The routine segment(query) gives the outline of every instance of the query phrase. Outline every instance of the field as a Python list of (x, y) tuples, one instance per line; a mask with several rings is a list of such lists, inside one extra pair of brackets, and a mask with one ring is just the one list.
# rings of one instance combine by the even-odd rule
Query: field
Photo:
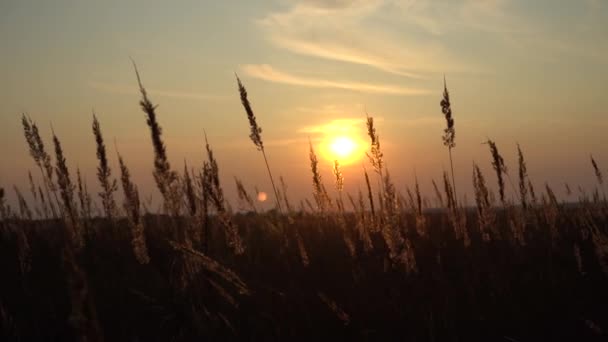
[[(603, 189), (603, 174), (592, 156), (589, 167), (596, 175), (598, 187), (588, 192), (580, 188), (577, 203), (560, 202), (549, 185), (535, 189), (527, 174), (524, 153), (520, 149), (514, 184), (494, 141), (487, 141), (496, 175), (484, 175), (474, 164), (475, 207), (466, 207), (456, 193), (453, 180), (447, 172), (439, 185), (435, 183), (434, 204), (424, 201), (416, 183), (403, 194), (390, 179), (372, 117), (367, 118), (370, 169), (365, 193), (343, 194), (340, 164), (335, 164), (335, 179), (327, 186), (319, 174), (316, 154), (311, 144), (312, 200), (293, 205), (282, 181), (276, 182), (266, 166), (274, 190), (275, 210), (258, 212), (253, 198), (237, 179), (240, 200), (249, 210), (236, 213), (226, 201), (212, 147), (207, 144), (207, 160), (202, 169), (178, 171), (170, 165), (155, 108), (140, 81), (141, 101), (155, 150), (154, 176), (164, 203), (159, 213), (141, 203), (135, 180), (131, 179), (127, 162), (118, 154), (119, 168), (117, 177), (110, 168), (100, 124), (95, 117), (92, 136), (96, 139), (101, 209), (93, 209), (93, 199), (79, 173), (68, 169), (59, 138), (53, 134), (53, 158), (34, 121), (23, 115), (24, 136), (39, 174), (30, 177), (32, 203), (26, 202), (20, 188), (14, 187), (19, 205), (15, 210), (8, 205), (6, 189), (0, 190), (0, 341), (58, 340), (102, 341), (283, 340), (327, 339), (433, 341), (571, 341), (604, 341), (608, 330), (608, 204)], [(251, 127), (251, 140), (266, 160), (263, 138), (244, 86), (238, 79), (239, 93)], [(447, 123), (443, 139), (451, 157), (455, 145), (449, 95), (446, 87), (441, 105)], [(510, 184), (519, 199), (505, 197), (505, 183)], [(498, 179), (497, 195), (488, 188), (488, 179)], [(338, 196), (332, 196), (326, 186), (336, 187)]]

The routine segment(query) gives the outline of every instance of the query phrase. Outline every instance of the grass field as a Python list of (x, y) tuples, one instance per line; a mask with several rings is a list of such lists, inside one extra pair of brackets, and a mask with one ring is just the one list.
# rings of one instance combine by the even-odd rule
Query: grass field
[[(519, 150), (517, 173), (509, 174), (495, 142), (487, 141), (496, 175), (484, 175), (475, 164), (472, 170), (475, 207), (465, 207), (451, 175), (446, 172), (431, 197), (421, 195), (417, 182), (402, 193), (392, 181), (371, 116), (367, 118), (369, 171), (365, 193), (344, 194), (339, 162), (334, 165), (335, 179), (325, 184), (319, 173), (315, 151), (311, 143), (310, 160), (312, 181), (311, 200), (291, 204), (285, 185), (273, 178), (268, 162), (264, 166), (273, 185), (275, 209), (264, 212), (255, 207), (254, 198), (237, 179), (239, 201), (250, 210), (236, 212), (226, 201), (212, 147), (207, 143), (207, 160), (202, 168), (178, 170), (169, 163), (156, 110), (140, 81), (141, 102), (155, 154), (153, 175), (163, 200), (159, 213), (141, 203), (136, 181), (130, 177), (127, 160), (118, 155), (119, 171), (111, 170), (100, 123), (95, 117), (92, 132), (97, 145), (98, 179), (101, 189), (98, 210), (78, 171), (68, 169), (59, 138), (53, 134), (52, 151), (41, 137), (35, 122), (23, 115), (24, 135), (38, 172), (30, 177), (32, 203), (25, 200), (20, 188), (14, 187), (18, 208), (9, 207), (7, 189), (0, 191), (0, 339), (4, 341), (56, 340), (61, 341), (188, 341), (205, 339), (290, 340), (329, 338), (361, 340), (466, 341), (605, 340), (608, 329), (608, 203), (603, 191), (603, 174), (592, 156), (589, 168), (596, 174), (597, 188), (586, 191), (580, 188), (577, 203), (560, 202), (549, 185), (535, 189), (527, 174), (523, 151)], [(243, 85), (238, 79), (239, 93), (251, 127), (251, 140), (267, 160), (260, 129)], [(452, 159), (454, 127), (447, 88), (440, 106), (446, 118), (444, 141)], [(490, 191), (489, 180), (497, 179), (498, 194)], [(519, 198), (504, 196), (509, 185)]]

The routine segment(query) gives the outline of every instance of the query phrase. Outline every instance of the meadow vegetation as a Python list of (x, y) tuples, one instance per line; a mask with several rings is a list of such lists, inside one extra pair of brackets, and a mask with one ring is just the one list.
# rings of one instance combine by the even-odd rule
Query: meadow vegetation
[[(447, 84), (439, 107), (447, 122), (441, 139), (448, 149), (451, 170), (433, 183), (433, 204), (424, 198), (417, 180), (408, 187), (396, 186), (387, 167), (373, 116), (367, 115), (368, 150), (364, 192), (345, 193), (340, 162), (333, 163), (334, 179), (328, 181), (321, 176), (315, 148), (310, 142), (311, 200), (292, 203), (283, 179), (274, 180), (258, 123), (243, 82), (237, 77), (238, 92), (251, 128), (250, 138), (262, 155), (273, 188), (275, 209), (263, 212), (241, 179), (235, 179), (240, 211), (226, 200), (217, 159), (206, 135), (205, 163), (199, 168), (184, 163), (183, 171), (170, 163), (158, 112), (135, 69), (141, 95), (140, 105), (149, 128), (154, 156), (153, 176), (163, 201), (160, 211), (153, 211), (140, 200), (139, 189), (116, 146), (117, 173), (110, 168), (112, 156), (107, 151), (101, 123), (93, 113), (91, 130), (96, 143), (98, 194), (91, 194), (79, 170), (70, 170), (59, 137), (53, 132), (51, 150), (45, 142), (35, 121), (22, 115), (23, 135), (37, 171), (28, 175), (32, 201), (27, 202), (20, 188), (12, 187), (19, 207), (10, 207), (7, 188), (0, 188), (0, 340), (159, 341), (188, 341), (208, 337), (216, 339), (280, 340), (328, 337), (377, 340), (381, 338), (422, 341), (492, 340), (511, 341), (556, 340), (605, 340), (608, 329), (608, 201), (605, 196), (602, 169), (592, 156), (588, 172), (596, 177), (597, 186), (590, 190), (579, 188), (577, 203), (560, 202), (549, 184), (537, 189), (529, 177), (523, 150), (517, 144), (518, 166), (508, 169), (495, 142), (487, 139), (494, 175), (484, 175), (476, 162), (472, 165), (471, 178), (474, 189), (474, 207), (468, 207), (456, 191), (452, 158), (455, 151), (455, 125)], [(499, 194), (495, 194), (488, 183), (495, 179)], [(507, 196), (505, 186), (510, 186), (516, 198)]]

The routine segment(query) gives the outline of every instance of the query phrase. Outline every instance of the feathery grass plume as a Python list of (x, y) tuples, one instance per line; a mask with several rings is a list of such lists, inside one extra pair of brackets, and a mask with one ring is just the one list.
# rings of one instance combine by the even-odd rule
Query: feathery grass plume
[(599, 203), (600, 201), (600, 190), (603, 194), (604, 202), (605, 205), (607, 202), (605, 193), (603, 190), (603, 176), (601, 171), (592, 155), (590, 157), (591, 161), (595, 174), (600, 189), (595, 188), (594, 195), (594, 199), (595, 203)]
[(448, 90), (444, 74), (444, 87), (443, 98), (440, 103), (441, 108), (444, 116), (446, 120), (446, 127), (443, 134), (442, 138), (444, 146), (448, 147), (450, 161), (452, 180), (454, 191), (454, 198), (457, 199), (456, 191), (456, 187), (454, 175), (454, 171), (452, 155), (452, 150), (455, 146), (455, 133), (454, 120), (452, 114), (451, 104)]
[(210, 195), (212, 191), (212, 187), (210, 177), (210, 171), (208, 163), (204, 162), (202, 170), (199, 175), (199, 187), (201, 191), (201, 196), (200, 194), (202, 208), (201, 212), (203, 224), (202, 227), (203, 231), (202, 238), (202, 251), (207, 254), (209, 254), (209, 241), (210, 219), (209, 220), (210, 204), (211, 200)]
[(235, 183), (236, 183), (237, 191), (238, 198), (241, 204), (240, 206), (243, 208), (248, 207), (249, 210), (253, 212), (257, 213), (257, 210), (253, 199), (249, 194), (245, 188), (241, 180), (240, 180), (236, 177), (234, 177)]
[(372, 222), (372, 226), (374, 225), (375, 215), (375, 209), (373, 196), (373, 192), (372, 190), (370, 181), (369, 176), (365, 168), (366, 167), (363, 167), (366, 184), (368, 197), (369, 202), (370, 206), (371, 216)]
[(597, 180), (601, 187), (602, 184), (603, 186), (603, 176), (595, 160), (592, 155), (590, 157), (591, 161), (595, 174)]
[(46, 199), (41, 187), (39, 185), (37, 189), (41, 205), (43, 214), (44, 214), (44, 218), (48, 220), (49, 218), (49, 209), (47, 205)]
[(524, 210), (528, 208), (528, 189), (526, 186), (526, 179), (528, 179), (527, 169), (523, 154), (519, 144), (517, 144), (518, 154), (519, 176), (519, 188), (520, 198), (521, 204)]
[(166, 147), (162, 139), (162, 129), (157, 120), (156, 113), (157, 106), (153, 105), (149, 99), (146, 90), (143, 85), (135, 62), (133, 64), (142, 98), (140, 104), (142, 110), (146, 115), (148, 125), (150, 129), (152, 142), (154, 150), (154, 170), (153, 175), (158, 188), (164, 200), (165, 207), (172, 216), (177, 217), (180, 215), (182, 194), (178, 174), (172, 169), (167, 156)]
[(243, 106), (246, 112), (249, 121), (251, 132), (250, 137), (254, 144), (257, 148), (262, 153), (267, 169), (273, 190), (275, 195), (276, 202), (279, 212), (282, 212), (281, 202), (276, 188), (265, 152), (263, 142), (261, 136), (262, 128), (258, 126), (255, 116), (250, 103), (248, 99), (248, 95), (246, 89), (242, 83), (239, 77), (235, 74), (237, 80), (240, 97)]
[(423, 203), (419, 185), (419, 183), (416, 175), (415, 177), (415, 188), (416, 200), (417, 210), (417, 214), (421, 216), (423, 215)]
[(370, 152), (366, 154), (375, 171), (379, 174), (382, 179), (383, 173), (383, 168), (384, 164), (383, 159), (383, 154), (380, 147), (380, 140), (378, 135), (374, 126), (374, 119), (366, 113), (366, 118), (367, 132), (370, 139)]
[(538, 202), (537, 199), (533, 184), (532, 183), (529, 179), (527, 185), (530, 194), (531, 204), (534, 208)]
[(30, 193), (31, 193), (34, 200), (36, 201), (38, 200), (38, 196), (36, 190), (36, 185), (33, 178), (32, 174), (30, 170), (28, 170), (28, 180), (30, 187)]
[(339, 162), (338, 160), (334, 160), (333, 172), (335, 177), (336, 182), (335, 183), (336, 190), (340, 193), (343, 191), (344, 185), (344, 179)]
[[(591, 216), (586, 218), (588, 228), (591, 233), (591, 238), (594, 248), (597, 260), (603, 272), (608, 276), (608, 237), (598, 226)], [(585, 215), (590, 216), (590, 214)]]
[(500, 199), (503, 204), (505, 204), (505, 200), (504, 183), (503, 174), (507, 174), (507, 169), (504, 160), (500, 154), (494, 141), (488, 139), (486, 143), (489, 145), (493, 160), (492, 165), (496, 173), (498, 182)]
[(131, 180), (130, 172), (121, 155), (117, 152), (121, 177), (120, 175), (124, 196), (124, 204), (123, 204), (126, 215), (131, 227), (132, 239), (131, 241), (134, 254), (137, 260), (141, 264), (145, 264), (149, 263), (150, 259), (148, 252), (144, 229), (144, 225), (141, 219), (140, 199), (137, 187)]
[[(360, 219), (357, 221), (360, 223), (358, 227), (359, 237), (363, 244), (363, 248), (366, 253), (372, 252), (373, 248), (373, 243), (371, 239), (370, 231), (369, 227), (373, 225), (373, 220), (373, 216), (369, 217), (366, 214), (365, 202), (364, 197), (360, 189), (358, 193), (358, 197), (360, 212)], [(372, 222), (368, 222), (371, 220)]]
[(4, 209), (5, 199), (5, 191), (3, 187), (0, 187), (0, 208)]
[[(30, 153), (41, 173), (47, 196), (49, 207), (54, 218), (58, 218), (55, 205), (60, 206), (56, 192), (56, 188), (53, 181), (53, 168), (50, 155), (46, 152), (45, 147), (37, 126), (31, 119), (24, 114), (22, 114), (22, 124), (25, 138), (29, 148)], [(50, 195), (51, 191), (53, 193), (55, 202), (51, 199)]]
[(0, 219), (3, 221), (8, 220), (12, 215), (12, 211), (10, 205), (6, 203), (5, 190), (4, 188), (0, 187)]
[(386, 220), (383, 214), (385, 211), (385, 206), (384, 197), (382, 189), (383, 189), (383, 184), (382, 179), (377, 182), (377, 187), (379, 190), (377, 191), (378, 203), (379, 208), (378, 210), (379, 214), (378, 216), (380, 221)]
[[(31, 248), (26, 234), (22, 227), (18, 227), (14, 231), (16, 236), (17, 252), (21, 274), (24, 275), (28, 273), (31, 269)], [(20, 213), (20, 220), (26, 220), (31, 221), (33, 217), (30, 209), (19, 188), (15, 184), (13, 187), (18, 200), (19, 207)]]
[(400, 209), (400, 211), (406, 212), (408, 210), (414, 215), (416, 215), (417, 211), (417, 206), (415, 202), (414, 195), (409, 187), (410, 186), (406, 186), (406, 192), (408, 196), (407, 204), (403, 195), (399, 194), (398, 199), (398, 205)]
[(513, 240), (521, 246), (526, 246), (525, 232), (526, 230), (526, 217), (522, 214), (520, 209), (514, 207), (510, 207), (506, 212), (507, 215), (507, 219)]
[(301, 262), (304, 267), (308, 267), (310, 264), (310, 258), (307, 251), (304, 241), (298, 228), (297, 226), (294, 230), (295, 235)]
[(77, 185), (78, 195), (80, 206), (80, 215), (82, 219), (86, 221), (90, 220), (91, 216), (91, 199), (86, 189), (86, 184), (84, 184), (81, 175), (80, 169), (77, 167)]
[(33, 218), (32, 212), (19, 188), (15, 185), (14, 184), (13, 188), (17, 197), (19, 206), (20, 218), (22, 220), (27, 220), (31, 221)]
[(495, 222), (494, 223), (495, 216), (492, 210), (492, 205), (490, 201), (489, 194), (484, 177), (478, 165), (474, 163), (473, 166), (473, 181), (475, 192), (475, 197), (477, 209), (478, 223), (481, 236), (484, 241), (490, 241), (490, 229), (494, 226)]
[(406, 187), (406, 193), (407, 191), (409, 201), (405, 199), (405, 198), (402, 193), (398, 192), (397, 197), (397, 210), (401, 213), (408, 214), (408, 210), (414, 215), (416, 211), (412, 192), (411, 191), (407, 185)]
[(53, 139), (56, 157), (56, 163), (55, 172), (57, 176), (57, 182), (62, 200), (62, 209), (68, 235), (69, 242), (76, 251), (80, 250), (84, 246), (84, 242), (80, 226), (76, 209), (76, 205), (74, 201), (74, 195), (75, 187), (71, 180), (69, 170), (67, 166), (67, 162), (64, 156), (60, 141), (53, 130)]
[(366, 254), (372, 249), (371, 241), (368, 230), (366, 228), (367, 223), (368, 219), (366, 214), (365, 201), (362, 193), (359, 188), (358, 195), (358, 202), (350, 194), (346, 194), (351, 204), (356, 221), (355, 220), (356, 225), (355, 229), (358, 235), (359, 240), (363, 243), (363, 247)]
[(335, 177), (335, 187), (338, 192), (337, 206), (339, 211), (343, 212), (344, 210), (344, 205), (342, 197), (342, 193), (344, 188), (344, 178), (338, 160), (334, 160), (333, 173)]
[(36, 217), (40, 218), (42, 217), (42, 213), (39, 206), (39, 200), (37, 190), (37, 188), (30, 170), (28, 170), (28, 180), (30, 188), (29, 189), (33, 199), (34, 203), (34, 210)]
[(236, 227), (230, 218), (230, 214), (227, 208), (219, 178), (219, 170), (218, 165), (205, 133), (205, 141), (208, 160), (204, 162), (203, 171), (204, 184), (203, 188), (208, 192), (207, 197), (215, 208), (218, 214), (218, 216), (225, 229), (225, 235), (227, 243), (233, 250), (234, 253), (238, 255), (243, 254), (245, 248), (242, 240)]
[(80, 217), (82, 220), (86, 220), (86, 217), (84, 213), (85, 207), (84, 190), (81, 173), (80, 169), (77, 165), (76, 174), (77, 172), (77, 186), (76, 186), (78, 197), (80, 208)]
[(348, 229), (344, 215), (344, 205), (342, 195), (344, 184), (344, 180), (342, 172), (340, 168), (340, 163), (336, 159), (334, 162), (333, 172), (335, 177), (335, 186), (339, 196), (336, 202), (338, 213), (336, 218), (341, 229), (342, 229), (343, 239), (349, 251), (350, 255), (354, 258), (356, 255), (356, 247), (354, 242)]
[(173, 241), (168, 241), (176, 251), (180, 251), (193, 257), (194, 260), (201, 265), (204, 270), (221, 278), (228, 284), (232, 285), (239, 294), (244, 295), (250, 295), (251, 291), (247, 285), (234, 271), (222, 265), (217, 261), (202, 253), (193, 249), (189, 246), (179, 244)]
[(402, 234), (399, 219), (400, 219), (397, 204), (397, 196), (394, 185), (390, 178), (390, 173), (385, 170), (383, 178), (384, 187), (383, 203), (384, 201), (382, 216), (385, 218), (381, 228), (381, 233), (388, 248), (389, 256), (390, 260), (395, 264), (396, 264), (406, 261), (403, 257), (404, 248), (403, 248), (405, 240)]
[(400, 258), (401, 264), (405, 265), (406, 274), (418, 273), (418, 269), (414, 252), (413, 246), (410, 240), (406, 238), (404, 243), (403, 250), (401, 253)]
[(187, 163), (184, 159), (183, 186), (183, 192), (185, 196), (186, 206), (189, 215), (193, 217), (197, 215), (197, 200), (195, 192), (194, 185), (188, 167)]
[(318, 160), (311, 142), (309, 138), (309, 156), (311, 165), (312, 177), (313, 193), (313, 197), (317, 205), (317, 210), (322, 213), (325, 213), (329, 206), (329, 202), (328, 204), (329, 197), (325, 188), (322, 181), (322, 177), (319, 171), (318, 166)]
[(425, 216), (423, 212), (423, 203), (417, 176), (415, 176), (415, 188), (416, 202), (415, 200), (416, 208), (415, 206), (416, 212), (416, 230), (420, 236), (427, 236), (427, 229), (426, 220)]
[(93, 117), (92, 130), (95, 138), (96, 146), (96, 153), (99, 164), (97, 168), (97, 177), (100, 183), (102, 191), (99, 194), (102, 202), (102, 206), (106, 217), (112, 220), (116, 213), (116, 206), (113, 194), (117, 189), (118, 187), (116, 179), (112, 179), (112, 173), (108, 162), (104, 140), (102, 134), (100, 125), (95, 113), (93, 111)]
[(96, 316), (96, 310), (88, 292), (88, 281), (85, 273), (76, 260), (76, 254), (81, 251), (84, 245), (80, 224), (77, 218), (76, 208), (74, 200), (74, 192), (75, 188), (71, 181), (69, 171), (67, 165), (59, 139), (53, 131), (53, 139), (56, 157), (56, 163), (55, 172), (57, 176), (57, 181), (63, 204), (63, 213), (67, 234), (67, 244), (63, 251), (64, 255), (63, 259), (64, 265), (68, 271), (68, 282), (70, 289), (72, 311), (70, 316), (70, 320), (80, 340), (88, 340), (95, 341), (102, 336)]
[(444, 188), (446, 194), (448, 218), (453, 228), (455, 235), (457, 239), (462, 239), (465, 247), (469, 247), (470, 241), (466, 227), (466, 215), (460, 212), (455, 200), (452, 186), (448, 177), (448, 175), (445, 171), (443, 172)]
[(294, 210), (288, 198), (287, 193), (287, 186), (282, 176), (280, 176), (280, 185), (282, 190), (283, 202), (284, 200), (285, 207), (288, 213), (292, 213)]
[(547, 225), (549, 226), (549, 230), (552, 244), (555, 244), (556, 240), (559, 236), (557, 221), (558, 221), (560, 212), (560, 206), (556, 197), (551, 187), (546, 182), (545, 187), (548, 199), (548, 201), (543, 198), (544, 205), (544, 209), (543, 211)]
[(452, 187), (449, 179), (446, 172), (444, 170), (443, 174), (444, 186), (444, 190), (446, 195), (447, 203), (447, 208), (451, 211), (455, 211), (456, 207), (454, 198), (453, 189)]

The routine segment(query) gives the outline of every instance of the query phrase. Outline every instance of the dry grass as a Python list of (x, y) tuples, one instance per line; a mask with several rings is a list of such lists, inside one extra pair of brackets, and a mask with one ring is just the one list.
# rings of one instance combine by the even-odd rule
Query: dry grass
[[(55, 156), (54, 167), (35, 123), (28, 116), (22, 115), (24, 135), (30, 154), (40, 171), (40, 184), (30, 172), (28, 178), (33, 205), (29, 204), (20, 190), (14, 186), (19, 211), (8, 206), (4, 188), (0, 188), (0, 216), (3, 234), (14, 237), (20, 273), (25, 278), (31, 271), (32, 256), (36, 251), (28, 238), (37, 234), (14, 228), (29, 223), (56, 229), (54, 218), (62, 217), (62, 265), (69, 294), (70, 322), (74, 335), (83, 340), (100, 340), (104, 337), (96, 313), (95, 297), (89, 290), (91, 276), (86, 267), (100, 261), (95, 246), (106, 243), (120, 251), (121, 234), (126, 233), (130, 256), (139, 266), (150, 270), (161, 269), (170, 280), (167, 291), (180, 308), (185, 307), (192, 326), (219, 325), (237, 335), (240, 321), (233, 310), (246, 310), (248, 298), (255, 297), (254, 285), (261, 292), (278, 292), (275, 288), (263, 286), (264, 279), (255, 278), (249, 268), (263, 273), (265, 252), (277, 259), (269, 276), (285, 275), (289, 287), (300, 288), (293, 283), (310, 281), (310, 277), (340, 277), (345, 268), (353, 284), (408, 280), (402, 286), (418, 281), (418, 291), (425, 292), (424, 284), (437, 280), (439, 290), (449, 291), (447, 261), (441, 253), (450, 253), (464, 263), (476, 264), (465, 270), (471, 303), (477, 303), (474, 290), (492, 270), (484, 258), (495, 254), (494, 247), (510, 246), (509, 255), (516, 259), (534, 255), (547, 265), (542, 277), (553, 277), (553, 254), (568, 261), (581, 277), (592, 273), (595, 264), (608, 276), (608, 205), (600, 200), (597, 188), (592, 202), (581, 188), (581, 201), (573, 208), (559, 202), (552, 188), (547, 183), (538, 198), (529, 176), (521, 147), (517, 145), (520, 189), (513, 188), (514, 196), (519, 195), (519, 205), (507, 199), (504, 186), (507, 167), (494, 141), (488, 139), (500, 202), (499, 207), (478, 163), (472, 163), (472, 182), (474, 187), (475, 211), (468, 210), (457, 197), (451, 156), (455, 134), (450, 100), (446, 84), (441, 105), (446, 121), (443, 140), (450, 152), (451, 178), (443, 171), (443, 190), (432, 180), (438, 211), (432, 211), (421, 189), (417, 174), (412, 188), (406, 187), (406, 197), (394, 182), (385, 162), (374, 118), (366, 114), (366, 125), (369, 141), (368, 161), (379, 179), (374, 187), (364, 165), (365, 189), (354, 196), (344, 191), (344, 177), (338, 160), (333, 165), (336, 197), (330, 196), (324, 185), (315, 149), (309, 140), (309, 157), (314, 205), (306, 198), (297, 209), (290, 202), (285, 182), (280, 177), (280, 189), (275, 187), (258, 124), (244, 86), (237, 77), (239, 95), (249, 121), (251, 141), (262, 153), (275, 196), (276, 210), (265, 212), (259, 208), (241, 180), (234, 177), (240, 206), (247, 214), (233, 212), (220, 181), (220, 167), (205, 133), (206, 159), (201, 167), (190, 167), (185, 161), (183, 174), (178, 174), (170, 165), (157, 113), (135, 68), (141, 95), (140, 105), (150, 130), (154, 159), (153, 176), (163, 199), (162, 215), (143, 215), (139, 191), (123, 158), (117, 151), (123, 197), (122, 207), (116, 205), (117, 180), (113, 178), (99, 121), (94, 114), (92, 124), (98, 162), (97, 173), (104, 219), (93, 213), (94, 202), (79, 169), (74, 184), (59, 137), (52, 132)], [(315, 288), (311, 297), (345, 325), (356, 323), (357, 313), (351, 314), (350, 303), (325, 289)], [(431, 302), (420, 311), (432, 330), (438, 328), (432, 317), (451, 314), (446, 298), (439, 306)], [(488, 286), (503, 295), (509, 290), (507, 284), (495, 284), (490, 276)], [(602, 171), (592, 156), (591, 162), (599, 187), (603, 185)], [(113, 222), (118, 231), (108, 237), (102, 232), (105, 222)], [(345, 209), (344, 196), (352, 207), (352, 211)], [(206, 335), (198, 330), (190, 336)], [(567, 255), (562, 254), (563, 246), (567, 246)], [(255, 285), (248, 284), (246, 279), (253, 279)], [(231, 267), (238, 267), (243, 276)], [(128, 227), (123, 233), (118, 227)]]

